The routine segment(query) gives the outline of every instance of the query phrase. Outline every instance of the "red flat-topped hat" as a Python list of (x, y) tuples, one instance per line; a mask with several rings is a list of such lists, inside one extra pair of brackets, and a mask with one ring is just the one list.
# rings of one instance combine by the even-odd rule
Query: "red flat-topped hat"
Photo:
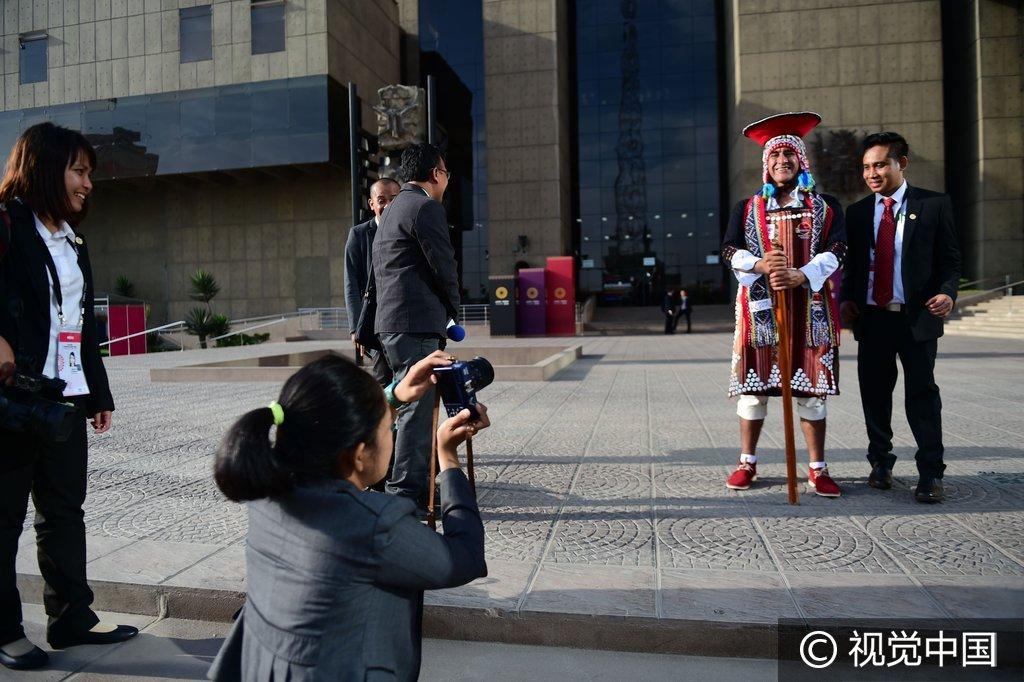
[(752, 123), (745, 127), (741, 133), (763, 146), (772, 139), (783, 135), (791, 135), (799, 138), (803, 137), (821, 123), (821, 116), (814, 112), (804, 111), (806, 112), (791, 112), (772, 115)]

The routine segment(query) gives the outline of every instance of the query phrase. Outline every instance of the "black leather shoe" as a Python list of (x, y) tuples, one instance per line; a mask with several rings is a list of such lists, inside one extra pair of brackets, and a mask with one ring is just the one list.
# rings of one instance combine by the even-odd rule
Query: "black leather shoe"
[(868, 479), (868, 485), (876, 489), (887, 490), (892, 487), (892, 471), (881, 464), (875, 464), (872, 469)]
[(98, 632), (86, 631), (58, 637), (47, 638), (49, 643), (54, 649), (61, 649), (81, 645), (97, 645), (119, 643), (136, 636), (139, 632), (137, 628), (125, 625), (118, 625), (115, 630), (108, 632)]
[(38, 647), (34, 647), (32, 650), (25, 654), (18, 656), (12, 656), (7, 654), (0, 650), (0, 663), (6, 667), (13, 670), (25, 670), (36, 669), (45, 666), (48, 662), (48, 654)]
[(944, 499), (944, 489), (941, 480), (935, 479), (929, 480), (921, 479), (918, 484), (914, 493), (916, 501), (920, 503), (931, 504), (942, 502)]

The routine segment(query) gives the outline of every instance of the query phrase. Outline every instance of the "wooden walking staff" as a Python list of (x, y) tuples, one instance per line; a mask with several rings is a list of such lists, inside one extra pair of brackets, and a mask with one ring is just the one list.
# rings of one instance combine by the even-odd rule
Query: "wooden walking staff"
[[(798, 505), (795, 440), (791, 382), (792, 374), (792, 350), (790, 340), (790, 334), (788, 302), (788, 290), (777, 291), (773, 290), (772, 294), (775, 301), (776, 324), (778, 332), (778, 361), (781, 377), (781, 383), (786, 459), (788, 492), (789, 505)], [(782, 244), (777, 239), (772, 241), (772, 248), (782, 250)]]

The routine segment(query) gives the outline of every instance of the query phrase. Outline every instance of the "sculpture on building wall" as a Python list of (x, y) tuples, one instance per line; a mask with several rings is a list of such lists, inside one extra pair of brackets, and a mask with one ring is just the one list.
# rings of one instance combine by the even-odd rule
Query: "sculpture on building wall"
[(425, 141), (426, 123), (426, 98), (423, 89), (414, 86), (398, 85), (388, 85), (377, 90), (380, 104), (373, 106), (377, 119), (379, 149), (385, 153), (404, 148), (412, 144)]
[(827, 140), (821, 132), (816, 133), (810, 144), (810, 151), (815, 160), (816, 174), (822, 186), (846, 205), (863, 195), (863, 181), (861, 171), (861, 146), (864, 136), (856, 131), (847, 129), (835, 129), (829, 131)]

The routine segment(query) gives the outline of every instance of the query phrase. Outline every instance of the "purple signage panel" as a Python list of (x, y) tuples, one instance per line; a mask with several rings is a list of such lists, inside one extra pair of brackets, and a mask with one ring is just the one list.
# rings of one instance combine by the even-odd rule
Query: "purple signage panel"
[(545, 268), (527, 268), (518, 270), (517, 332), (519, 336), (544, 336), (546, 332), (546, 305), (547, 297), (545, 285)]

